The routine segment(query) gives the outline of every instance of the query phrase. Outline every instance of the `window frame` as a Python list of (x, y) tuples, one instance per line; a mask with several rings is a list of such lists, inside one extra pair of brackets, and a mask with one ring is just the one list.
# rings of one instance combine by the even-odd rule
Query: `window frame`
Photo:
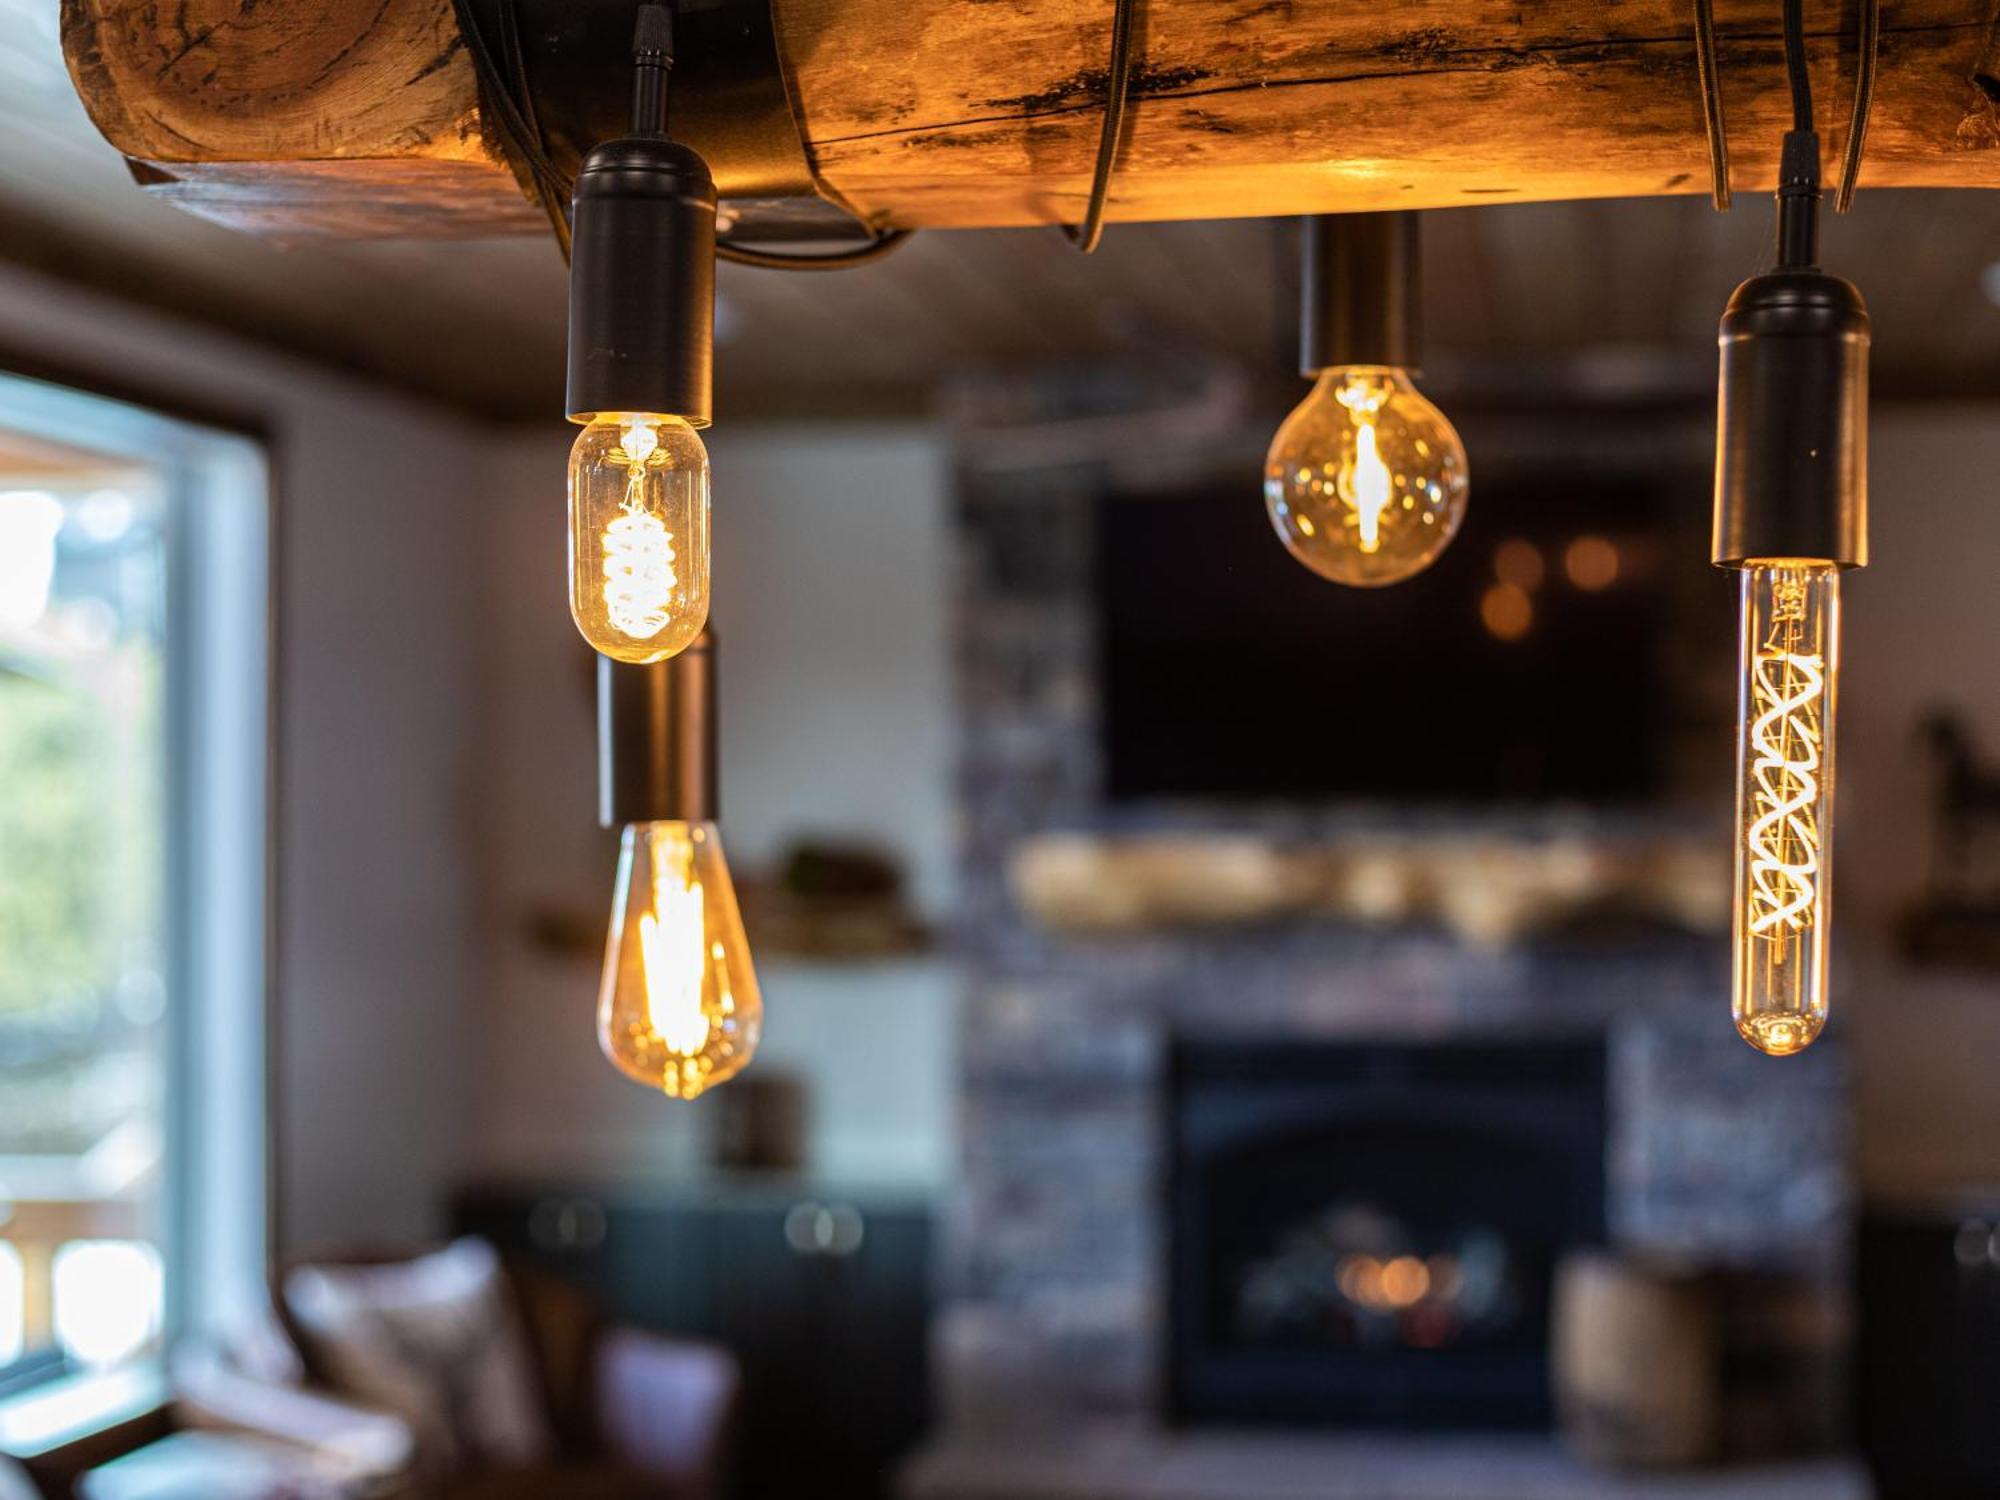
[[(224, 1325), (266, 1303), (276, 1218), (274, 1079), (277, 960), (277, 666), (278, 463), (261, 425), (221, 417), (146, 393), (107, 390), (102, 382), (0, 354), (0, 427), (138, 460), (158, 469), (167, 488), (162, 538), (164, 591), (162, 956), (169, 997), (165, 1035), (160, 1244), (164, 1275), (163, 1344), (188, 1331)], [(0, 1400), (0, 1408), (39, 1398), (52, 1387), (46, 1382)], [(75, 1377), (82, 1382), (120, 1377), (130, 1364)], [(229, 1078), (226, 1088), (211, 1085), (217, 1069)]]

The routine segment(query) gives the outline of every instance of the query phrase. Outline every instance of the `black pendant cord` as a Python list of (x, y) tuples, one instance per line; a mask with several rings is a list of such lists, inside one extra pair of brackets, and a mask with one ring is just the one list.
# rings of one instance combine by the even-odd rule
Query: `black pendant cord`
[[(1720, 213), (1731, 208), (1728, 143), (1714, 25), (1713, 0), (1693, 0), (1695, 51), (1710, 169), (1712, 205)], [(1865, 147), (1880, 40), (1880, 0), (1861, 0), (1858, 26), (1855, 92), (1834, 206), (1837, 212), (1847, 213), (1852, 206)], [(1812, 131), (1809, 78), (1804, 67), (1801, 11), (1788, 3), (1786, 26), (1786, 68), (1793, 102), (1795, 131)]]
[(1731, 206), (1728, 145), (1714, 30), (1713, 0), (1693, 0), (1696, 62), (1703, 109), (1703, 119), (1710, 166), (1712, 203), (1716, 212), (1728, 212)]
[(1803, 269), (1817, 265), (1818, 214), (1820, 194), (1819, 138), (1814, 130), (1811, 88), (1804, 43), (1803, 0), (1783, 0), (1783, 38), (1784, 58), (1792, 109), (1792, 127), (1783, 137), (1777, 195), (1778, 217), (1777, 266), (1781, 269)]
[(1123, 131), (1129, 97), (1132, 63), (1131, 46), (1137, 0), (1114, 0), (1110, 57), (1106, 80), (1106, 98), (1091, 186), (1081, 225), (1061, 225), (1064, 234), (1081, 254), (1094, 254), (1102, 237), (1104, 216)]
[[(512, 66), (504, 66), (494, 55), (471, 0), (452, 0), (454, 13), (475, 72), (482, 103), (490, 108), (512, 157), (526, 167), (537, 199), (549, 218), (566, 265), (570, 261), (572, 229), (567, 213), (574, 183), (553, 164), (535, 113), (513, 0), (498, 0), (502, 40)], [(878, 230), (859, 245), (821, 253), (792, 253), (752, 249), (717, 239), (716, 258), (756, 268), (795, 270), (833, 270), (858, 266), (882, 257), (908, 240), (912, 230)], [(643, 59), (635, 54), (635, 112), (643, 106), (638, 94), (650, 74), (659, 88), (658, 115), (664, 133), (666, 114), (666, 76), (672, 65), (670, 49), (662, 59)], [(666, 7), (640, 6), (641, 11)]]
[(633, 41), (632, 134), (666, 139), (669, 133), (669, 83), (674, 60), (672, 11), (662, 4), (641, 4)]
[(1880, 0), (1861, 0), (1857, 47), (1855, 91), (1841, 174), (1834, 201), (1835, 211), (1843, 213), (1850, 211), (1857, 186), (1868, 127), (1880, 35)]

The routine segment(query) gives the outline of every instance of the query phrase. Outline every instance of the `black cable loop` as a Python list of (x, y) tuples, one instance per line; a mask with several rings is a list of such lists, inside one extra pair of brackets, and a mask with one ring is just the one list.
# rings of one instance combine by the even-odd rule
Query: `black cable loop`
[(801, 271), (820, 271), (846, 269), (880, 259), (909, 240), (915, 231), (904, 229), (877, 231), (869, 240), (854, 248), (806, 254), (756, 250), (718, 240), (716, 246), (717, 259), (756, 268)]
[(1728, 212), (1731, 206), (1728, 145), (1714, 28), (1713, 0), (1693, 0), (1695, 50), (1710, 168), (1712, 204), (1716, 212)]
[(1131, 44), (1137, 0), (1114, 0), (1110, 57), (1103, 118), (1089, 196), (1083, 220), (1079, 226), (1061, 225), (1064, 234), (1082, 255), (1093, 254), (1102, 238), (1104, 216), (1129, 101), (1131, 66)]
[[(502, 40), (510, 66), (503, 67), (493, 54), (471, 0), (452, 0), (455, 16), (475, 71), (480, 98), (497, 123), (512, 158), (527, 168), (537, 199), (549, 218), (566, 265), (570, 259), (571, 230), (567, 211), (574, 183), (551, 162), (534, 109), (513, 0), (500, 0)], [(853, 267), (881, 257), (905, 243), (912, 230), (875, 231), (863, 244), (811, 255), (749, 249), (718, 239), (715, 249), (718, 259), (759, 268), (793, 270), (829, 270)]]
[(1880, 36), (1880, 0), (1861, 0), (1857, 52), (1855, 90), (1840, 178), (1836, 190), (1834, 205), (1836, 211), (1843, 213), (1850, 211), (1857, 186), (1869, 121)]

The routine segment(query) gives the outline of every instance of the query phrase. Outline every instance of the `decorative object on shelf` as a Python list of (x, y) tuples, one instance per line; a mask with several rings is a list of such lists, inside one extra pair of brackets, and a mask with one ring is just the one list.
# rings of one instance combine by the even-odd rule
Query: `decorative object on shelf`
[(918, 954), (930, 945), (930, 933), (909, 905), (901, 863), (890, 853), (872, 845), (815, 840), (797, 841), (786, 851), (773, 878), (745, 882), (743, 894), (746, 923), (755, 934), (760, 952), (813, 960), (866, 961)]
[(714, 648), (706, 634), (688, 650), (664, 663), (636, 666), (599, 659), (600, 824), (624, 828), (598, 1004), (598, 1038), (607, 1057), (626, 1075), (672, 1096), (690, 1099), (741, 1071), (755, 1051), (761, 1027), (762, 1002), (716, 823)]
[(598, 652), (626, 663), (655, 663), (685, 649), (702, 632), (709, 610), (709, 463), (697, 429), (710, 425), (716, 191), (701, 155), (667, 137), (667, 76), (672, 64), (672, 17), (664, 5), (643, 5), (637, 13), (631, 134), (599, 145), (586, 156), (575, 181), (572, 212), (567, 409), (571, 421), (584, 424), (571, 453), (568, 482), (570, 609), (579, 631)]
[(1968, 968), (2000, 968), (2000, 859), (2000, 768), (1982, 755), (1970, 727), (1960, 715), (1939, 707), (1922, 716), (1916, 732), (1931, 760), (1931, 855), (1925, 889), (1905, 913), (1900, 931), (1905, 954), (1915, 961)]
[(1014, 897), (1037, 921), (1058, 932), (1098, 936), (1282, 922), (1341, 922), (1364, 926), (1437, 924), (1470, 946), (1499, 950), (1529, 938), (1556, 935), (1586, 939), (1596, 932), (1671, 931), (1718, 934), (1729, 925), (1728, 869), (1711, 840), (1696, 837), (1621, 840), (1558, 836), (1352, 834), (1309, 844), (1242, 834), (1170, 833), (1112, 836), (1057, 832), (1024, 840), (1008, 868)]
[(1742, 572), (1733, 1009), (1737, 1030), (1755, 1047), (1775, 1057), (1799, 1052), (1816, 1038), (1826, 1021), (1835, 693), (1838, 679), (1840, 570), (1866, 564), (1866, 395), (1869, 319), (1857, 289), (1817, 267), (1820, 164), (1803, 43), (1802, 0), (1784, 0), (1784, 41), (1793, 105), (1792, 129), (1784, 136), (1777, 201), (1778, 264), (1737, 288), (1722, 318), (1713, 561)]
[(1468, 487), (1466, 451), (1450, 421), (1411, 383), (1417, 365), (1418, 216), (1411, 212), (1314, 216), (1304, 220), (1301, 373), (1316, 380), (1312, 391), (1279, 428), (1267, 455), (1264, 483), (1267, 512), (1283, 544), (1299, 562), (1332, 581), (1363, 588), (1402, 582), (1432, 564), (1455, 535), (1464, 516)]

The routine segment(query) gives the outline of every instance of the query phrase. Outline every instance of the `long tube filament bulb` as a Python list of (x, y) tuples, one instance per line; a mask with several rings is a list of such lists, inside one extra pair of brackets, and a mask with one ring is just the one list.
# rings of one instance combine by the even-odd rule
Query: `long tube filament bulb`
[(1827, 1017), (1828, 910), (1833, 773), (1833, 722), (1838, 652), (1838, 571), (1830, 562), (1794, 559), (1753, 559), (1743, 570), (1733, 1008), (1737, 1029), (1752, 1045), (1771, 1055), (1795, 1054), (1816, 1039)]

